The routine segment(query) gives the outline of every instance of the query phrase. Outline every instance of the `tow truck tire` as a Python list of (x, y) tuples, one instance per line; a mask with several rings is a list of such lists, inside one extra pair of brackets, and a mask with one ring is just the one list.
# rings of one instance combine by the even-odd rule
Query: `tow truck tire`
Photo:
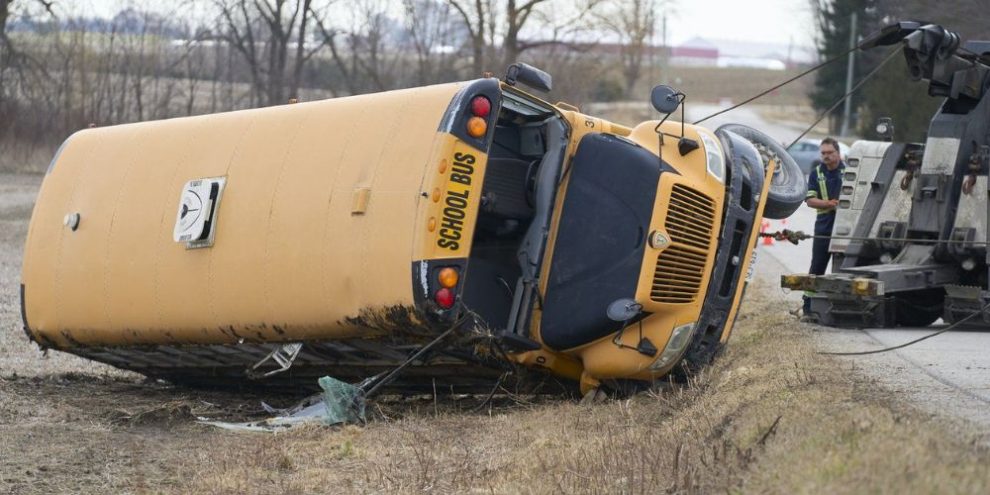
[(806, 178), (797, 164), (783, 146), (772, 138), (757, 130), (741, 124), (724, 124), (717, 129), (734, 132), (754, 144), (764, 160), (764, 166), (768, 165), (770, 157), (776, 157), (779, 164), (772, 177), (763, 213), (763, 217), (771, 219), (780, 219), (787, 218), (802, 205), (806, 197)]
[(898, 326), (921, 327), (930, 325), (943, 315), (944, 309), (943, 305), (945, 296), (944, 289), (925, 289), (901, 293), (895, 295), (895, 316)]

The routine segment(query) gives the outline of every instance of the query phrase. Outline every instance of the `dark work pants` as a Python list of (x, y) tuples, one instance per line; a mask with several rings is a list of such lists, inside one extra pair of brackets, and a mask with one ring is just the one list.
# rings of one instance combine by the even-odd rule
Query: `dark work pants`
[[(813, 242), (811, 266), (809, 270), (809, 274), (820, 275), (826, 274), (825, 273), (830, 257), (828, 247), (831, 239), (825, 238), (815, 238)], [(803, 308), (806, 315), (810, 310), (810, 299), (806, 294), (803, 298)], [(820, 234), (816, 231), (816, 235), (828, 235), (831, 233)]]
[(813, 245), (811, 266), (809, 270), (809, 274), (820, 275), (824, 275), (829, 261), (829, 256), (828, 247), (831, 239), (826, 238), (815, 238), (813, 241)]

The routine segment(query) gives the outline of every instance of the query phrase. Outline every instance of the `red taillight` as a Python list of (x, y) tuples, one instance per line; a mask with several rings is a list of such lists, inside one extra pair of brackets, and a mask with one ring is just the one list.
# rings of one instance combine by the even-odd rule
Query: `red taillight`
[(483, 96), (475, 96), (471, 102), (471, 111), (474, 116), (485, 118), (489, 115), (491, 108), (491, 103), (489, 99)]
[(452, 307), (454, 303), (455, 297), (453, 291), (447, 288), (442, 288), (435, 293), (434, 298), (435, 302), (443, 309), (448, 309)]

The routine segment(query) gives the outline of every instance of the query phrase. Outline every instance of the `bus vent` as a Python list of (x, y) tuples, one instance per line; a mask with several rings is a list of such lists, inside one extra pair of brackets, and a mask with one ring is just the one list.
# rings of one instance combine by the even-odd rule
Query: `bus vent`
[(673, 243), (679, 243), (707, 251), (712, 248), (711, 236), (715, 214), (713, 201), (707, 196), (680, 184), (674, 184), (669, 204), (665, 227)]
[(707, 255), (688, 248), (676, 245), (672, 245), (661, 252), (658, 258), (651, 293), (651, 300), (660, 303), (691, 303), (696, 299), (702, 281)]
[(715, 210), (713, 201), (705, 195), (681, 184), (674, 184), (668, 206), (665, 228), (671, 240), (671, 245), (658, 256), (651, 293), (651, 300), (660, 303), (690, 303), (696, 300), (701, 285), (709, 252), (712, 248), (711, 235), (713, 229)]

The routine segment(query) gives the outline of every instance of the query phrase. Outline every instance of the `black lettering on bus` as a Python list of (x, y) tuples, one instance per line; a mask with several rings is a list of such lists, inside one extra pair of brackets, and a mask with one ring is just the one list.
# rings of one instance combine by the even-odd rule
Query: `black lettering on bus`
[(458, 162), (454, 162), (452, 169), (455, 172), (466, 175), (470, 175), (473, 174), (474, 169), (471, 165), (463, 163)]
[(440, 230), (440, 236), (443, 238), (455, 241), (460, 240), (461, 236), (461, 233), (459, 229), (448, 229), (444, 228)]
[[(455, 218), (463, 218), (463, 209), (467, 207), (468, 204), (466, 199), (459, 197), (448, 195), (445, 202), (448, 207), (455, 208), (460, 210), (461, 217), (451, 216)], [(443, 214), (447, 215), (447, 209), (445, 209)]]
[(475, 163), (475, 158), (473, 154), (467, 153), (461, 153), (457, 152), (459, 153), (455, 153), (454, 158), (456, 162), (462, 162), (471, 165)]
[(455, 241), (450, 241), (446, 239), (440, 238), (437, 243), (441, 248), (445, 248), (455, 250), (459, 249), (459, 243)]
[(444, 219), (451, 219), (462, 220), (466, 217), (466, 213), (462, 209), (450, 207), (443, 209)]
[(450, 178), (450, 181), (460, 183), (466, 185), (471, 185), (471, 177), (472, 176), (454, 172), (452, 170)]
[(444, 217), (441, 222), (441, 228), (449, 228), (458, 230), (462, 230), (463, 221), (456, 219)]
[[(439, 247), (453, 250), (457, 250), (460, 246), (458, 241), (462, 239), (462, 232), (470, 193), (469, 189), (462, 191), (447, 190), (445, 204), (442, 214), (441, 227), (437, 243)], [(472, 175), (474, 171), (473, 165), (476, 161), (475, 156), (469, 153), (458, 153), (454, 154), (454, 162), (449, 180), (450, 182), (470, 186), (472, 182)]]

